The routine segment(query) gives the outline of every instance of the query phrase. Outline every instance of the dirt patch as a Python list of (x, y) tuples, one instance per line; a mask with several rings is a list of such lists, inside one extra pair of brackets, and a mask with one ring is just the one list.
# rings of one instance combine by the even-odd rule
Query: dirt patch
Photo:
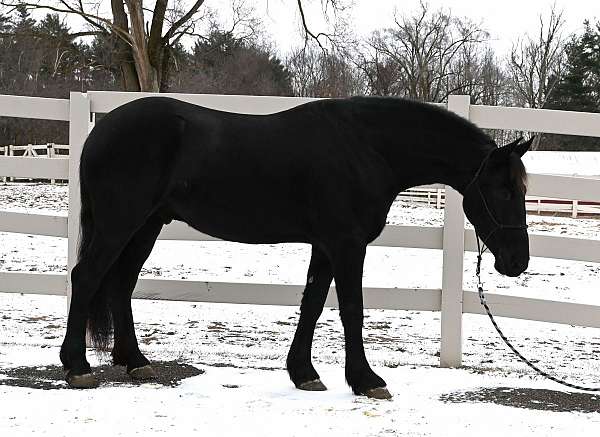
[(561, 412), (600, 413), (600, 394), (556, 391), (544, 389), (524, 388), (496, 387), (498, 388), (483, 388), (478, 390), (448, 393), (441, 396), (440, 400), (448, 403), (469, 403), (476, 402), (489, 403), (525, 409)]
[[(44, 366), (20, 367), (4, 369), (0, 369), (0, 385), (48, 390), (69, 388), (64, 379), (64, 374), (62, 366)], [(169, 387), (175, 387), (184, 379), (203, 374), (205, 371), (190, 365), (173, 361), (156, 361), (151, 364), (158, 374), (158, 378), (150, 382)], [(93, 369), (94, 374), (101, 385), (109, 385), (113, 386), (122, 385), (139, 385), (145, 382), (135, 381), (130, 378), (123, 366), (102, 365)]]

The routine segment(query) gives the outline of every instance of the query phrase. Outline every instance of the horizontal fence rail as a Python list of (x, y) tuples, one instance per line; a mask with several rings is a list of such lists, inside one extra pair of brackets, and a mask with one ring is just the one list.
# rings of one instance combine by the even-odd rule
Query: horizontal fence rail
[(0, 271), (0, 276), (1, 292), (18, 293), (24, 293), (48, 295), (65, 295), (66, 284), (67, 278), (66, 274), (38, 273), (29, 273), (8, 271)]
[(0, 116), (3, 117), (29, 118), (34, 119), (69, 121), (69, 100), (65, 99), (47, 98), (20, 96), (4, 95), (0, 95)]
[(569, 135), (600, 137), (600, 113), (591, 113), (555, 110), (477, 105), (470, 105), (469, 119), (481, 128), (514, 130)]
[[(579, 238), (534, 234), (529, 234), (530, 242), (530, 256), (536, 257), (577, 261), (600, 262), (600, 240), (591, 240)], [(474, 230), (470, 229), (465, 231), (465, 251), (477, 252), (477, 244)]]
[[(68, 149), (71, 157), (33, 155), (47, 145), (12, 146), (29, 156), (0, 156), (0, 177), (69, 180), (69, 216), (36, 214), (0, 210), (0, 231), (69, 238), (68, 272), (73, 268), (78, 234), (79, 199), (78, 166), (81, 149), (90, 128), (89, 122), (96, 113), (105, 113), (125, 103), (151, 94), (91, 91), (86, 94), (72, 93), (70, 100), (9, 96), (0, 96), (0, 116), (70, 121), (70, 146), (51, 145), (53, 149)], [(442, 289), (413, 289), (364, 287), (364, 300), (366, 308), (404, 309), (442, 312), (442, 365), (452, 366), (461, 364), (461, 318), (463, 313), (484, 314), (474, 291), (464, 290), (462, 261), (465, 251), (477, 251), (474, 230), (465, 227), (459, 195), (451, 190), (442, 192), (443, 185), (430, 185), (402, 195), (419, 196), (445, 209), (445, 227), (388, 225), (371, 246), (406, 247), (444, 251), (444, 277)], [(140, 278), (133, 296), (139, 298), (258, 304), (295, 305), (299, 302), (305, 285), (285, 284), (233, 283), (155, 278)], [(471, 105), (467, 96), (451, 96), (448, 108), (485, 129), (512, 129), (576, 135), (600, 136), (600, 114)], [(488, 293), (487, 298), (498, 315), (521, 319), (595, 327), (600, 327), (600, 307)], [(170, 97), (224, 111), (261, 115), (281, 111), (314, 100), (308, 98), (169, 94)], [(528, 195), (559, 199), (572, 199), (600, 201), (600, 179), (578, 177), (530, 174)], [(551, 235), (530, 234), (530, 256), (600, 263), (600, 241)], [(69, 295), (70, 287), (67, 273), (54, 274), (2, 271), (0, 275), (0, 291), (6, 292)], [(180, 222), (174, 222), (162, 229), (159, 240), (213, 241), (218, 239), (199, 232)], [(330, 293), (326, 305), (336, 306), (335, 293)], [(435, 190), (434, 200), (424, 189)], [(11, 148), (3, 148), (5, 155)]]
[(68, 179), (69, 167), (69, 158), (26, 157), (0, 156), (0, 176), (11, 177), (39, 179)]
[(550, 197), (566, 199), (598, 200), (600, 197), (600, 179), (588, 178), (569, 176), (530, 174), (528, 177), (528, 194), (538, 196)]
[[(578, 326), (600, 328), (599, 306), (595, 306), (576, 303), (562, 302), (505, 295), (485, 292), (486, 300), (496, 316), (543, 322), (566, 324)], [(485, 311), (479, 301), (478, 293), (474, 291), (463, 291), (463, 313), (486, 315)]]
[[(138, 282), (133, 296), (139, 298), (163, 299), (200, 302), (289, 305), (298, 305), (304, 289), (304, 285), (286, 284), (240, 283), (210, 282), (189, 280), (183, 281), (179, 280), (142, 278)], [(365, 308), (393, 309), (406, 309), (428, 311), (440, 311), (441, 290), (388, 288), (382, 288), (364, 287), (364, 302)], [(337, 306), (337, 300), (333, 288), (327, 297), (326, 306), (330, 307)]]
[(0, 232), (5, 232), (20, 233), (32, 235), (37, 235), (67, 238), (67, 216), (61, 216), (41, 214), (24, 213), (8, 211), (0, 211)]
[[(226, 95), (200, 94), (189, 94), (169, 93), (168, 96), (179, 100), (217, 110), (252, 115), (266, 115), (286, 110), (312, 101), (321, 100), (321, 98), (270, 96)], [(87, 93), (90, 98), (92, 113), (106, 113), (126, 103), (145, 97), (167, 96), (166, 94), (152, 93), (103, 91), (91, 91)], [(433, 103), (434, 106), (445, 107), (445, 104)]]
[[(236, 95), (187, 94), (172, 93), (168, 96), (179, 100), (217, 110), (237, 113), (259, 115), (269, 114), (289, 109), (299, 105), (321, 99), (315, 98), (283, 97)], [(126, 103), (145, 97), (163, 96), (165, 94), (149, 93), (121, 92), (91, 91), (88, 94), (91, 104), (91, 113), (106, 113)]]

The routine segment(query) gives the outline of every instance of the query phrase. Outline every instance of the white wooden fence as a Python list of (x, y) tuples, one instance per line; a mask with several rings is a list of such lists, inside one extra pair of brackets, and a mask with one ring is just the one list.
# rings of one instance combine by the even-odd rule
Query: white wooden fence
[[(570, 214), (574, 219), (581, 215), (600, 215), (600, 203), (575, 200), (557, 199), (545, 197), (526, 195), (526, 211), (539, 214), (546, 213)], [(426, 187), (418, 187), (409, 189), (400, 193), (398, 198), (411, 203), (424, 204), (428, 206), (432, 206), (438, 209), (443, 209), (445, 204), (445, 194), (443, 189), (439, 188), (431, 188)]]
[[(53, 158), (61, 155), (55, 152), (62, 150), (69, 150), (69, 145), (60, 145), (52, 143), (48, 143), (46, 144), (36, 145), (32, 144), (22, 145), (12, 145), (0, 146), (0, 155), (9, 156), (15, 156), (15, 152), (21, 152), (16, 156), (29, 157), (33, 157), (44, 156), (48, 158)], [(12, 181), (15, 178), (8, 178), (3, 175), (3, 183), (8, 179)], [(37, 152), (43, 149), (46, 153), (41, 155)], [(55, 179), (50, 179), (51, 184), (55, 182)]]
[[(546, 197), (532, 196), (527, 195), (527, 199), (526, 208), (528, 212), (545, 213), (570, 213), (573, 218), (577, 218), (579, 214), (592, 215), (600, 215), (600, 203), (596, 204), (582, 203), (578, 200), (551, 199)], [(69, 145), (60, 145), (52, 143), (42, 144), (12, 145), (0, 146), (0, 155), (9, 156), (36, 157), (41, 157), (65, 159), (69, 157), (60, 154), (60, 150), (69, 152)], [(445, 189), (438, 187), (432, 187), (424, 186), (422, 187), (414, 187), (400, 193), (398, 198), (406, 200), (412, 203), (422, 203), (440, 209), (444, 208), (445, 202)], [(3, 181), (14, 180), (14, 178), (8, 178), (3, 176)], [(37, 153), (42, 150), (46, 152), (42, 154)], [(51, 179), (50, 182), (54, 183), (56, 179)]]
[[(0, 211), (0, 231), (52, 236), (68, 238), (68, 272), (72, 270), (76, 257), (80, 206), (78, 172), (79, 156), (95, 113), (105, 113), (122, 104), (148, 94), (92, 91), (86, 94), (73, 92), (68, 100), (10, 96), (0, 96), (0, 116), (61, 120), (70, 121), (70, 159), (59, 159), (0, 156), (0, 176), (69, 179), (69, 212), (67, 217)], [(442, 289), (365, 288), (364, 302), (367, 308), (378, 308), (441, 311), (441, 346), (440, 361), (442, 366), (460, 366), (462, 351), (462, 313), (483, 314), (475, 291), (463, 289), (463, 251), (477, 251), (474, 232), (465, 228), (460, 195), (449, 187), (446, 191), (444, 227), (387, 226), (381, 236), (371, 244), (377, 246), (443, 249)], [(157, 279), (139, 279), (134, 296), (140, 298), (259, 304), (298, 305), (304, 285), (230, 283)], [(600, 137), (600, 114), (471, 105), (468, 96), (450, 96), (447, 108), (467, 118), (483, 128), (519, 130)], [(600, 307), (587, 305), (510, 296), (489, 293), (488, 298), (498, 316), (600, 328)], [(175, 98), (225, 111), (254, 114), (266, 114), (293, 107), (311, 100), (304, 98), (170, 94)], [(533, 234), (530, 240), (531, 256), (600, 263), (600, 241)], [(531, 174), (529, 188), (531, 195), (568, 199), (600, 200), (600, 180), (585, 178)], [(70, 294), (69, 275), (20, 272), (0, 272), (0, 291), (7, 292), (49, 294)], [(207, 241), (215, 238), (199, 233), (179, 222), (174, 222), (163, 229), (159, 239)], [(326, 305), (335, 305), (335, 293), (330, 293)]]

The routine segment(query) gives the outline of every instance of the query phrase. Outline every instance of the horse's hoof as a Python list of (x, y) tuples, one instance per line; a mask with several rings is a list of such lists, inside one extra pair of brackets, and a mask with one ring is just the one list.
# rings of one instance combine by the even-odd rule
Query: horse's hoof
[(320, 379), (315, 379), (315, 380), (304, 382), (298, 385), (297, 388), (301, 390), (310, 391), (325, 391), (327, 390), (326, 386), (322, 383)]
[(80, 375), (72, 375), (69, 371), (66, 375), (66, 380), (68, 384), (71, 388), (82, 389), (94, 388), (98, 386), (98, 381), (92, 373), (88, 373)]
[(370, 398), (377, 399), (383, 399), (387, 400), (392, 398), (392, 396), (386, 387), (380, 387), (376, 388), (370, 389), (364, 392), (363, 394)]
[(157, 379), (158, 376), (154, 369), (150, 365), (146, 365), (141, 367), (135, 368), (128, 372), (131, 378), (135, 380), (146, 380)]

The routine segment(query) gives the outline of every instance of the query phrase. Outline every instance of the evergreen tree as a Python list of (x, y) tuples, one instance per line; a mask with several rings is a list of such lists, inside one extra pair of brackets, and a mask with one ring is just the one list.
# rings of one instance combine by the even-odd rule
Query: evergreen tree
[(213, 30), (207, 38), (197, 39), (189, 59), (189, 64), (179, 76), (177, 85), (172, 88), (188, 91), (202, 93), (243, 94), (270, 95), (292, 95), (292, 90), (290, 73), (268, 46), (254, 39), (239, 38), (231, 32), (217, 30)]
[(593, 27), (586, 20), (584, 33), (580, 36), (573, 37), (567, 48), (568, 61), (566, 73), (552, 96), (549, 107), (567, 110), (591, 112), (600, 112), (600, 21)]

